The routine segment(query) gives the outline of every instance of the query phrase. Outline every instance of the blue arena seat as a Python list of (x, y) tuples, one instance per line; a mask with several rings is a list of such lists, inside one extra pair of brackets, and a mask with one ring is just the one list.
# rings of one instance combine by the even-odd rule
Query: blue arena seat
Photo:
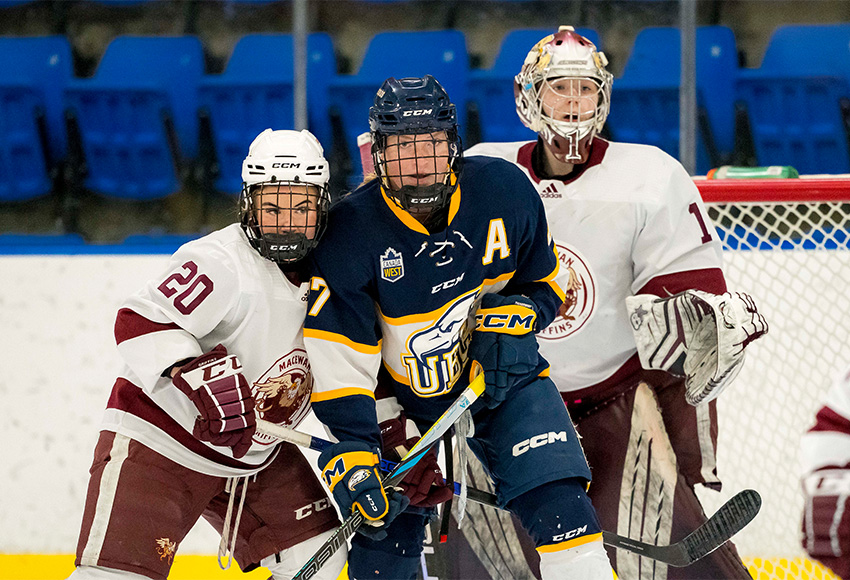
[(357, 136), (368, 130), (368, 109), (372, 105), (376, 91), (387, 77), (421, 77), (427, 74), (433, 75), (444, 87), (457, 108), (461, 134), (464, 128), (469, 68), (465, 35), (459, 30), (380, 32), (371, 39), (358, 72), (352, 75), (339, 75), (330, 83), (330, 104), (332, 113), (341, 123), (346, 148), (351, 159), (355, 181), (363, 174), (356, 142)]
[(848, 146), (848, 123), (850, 119), (850, 23), (825, 25), (790, 25), (779, 27), (772, 35), (760, 68), (741, 70), (737, 85), (737, 97), (745, 104), (758, 163), (765, 165), (792, 165), (801, 173), (850, 173), (850, 150)]
[[(679, 142), (679, 92), (681, 72), (681, 36), (678, 28), (666, 27), (654, 27), (640, 30), (622, 76), (614, 81), (611, 112), (608, 125), (614, 138), (621, 141), (651, 144), (678, 158)], [(697, 173), (705, 173), (722, 158), (731, 155), (734, 145), (734, 85), (737, 73), (737, 47), (732, 29), (724, 26), (701, 26), (696, 31), (696, 80), (700, 113), (706, 121), (698, 131), (697, 152)], [(712, 146), (716, 147), (715, 159), (710, 159)]]
[[(513, 79), (520, 69), (527, 54), (536, 43), (546, 36), (553, 33), (554, 29), (515, 29), (506, 34), (491, 68), (471, 70), (469, 88), (470, 100), (476, 104), (478, 110), (482, 141), (507, 142), (533, 139), (536, 135), (524, 126), (515, 112), (515, 104), (513, 88)], [(598, 33), (591, 29), (579, 28), (575, 31), (591, 40), (601, 51)]]
[(72, 58), (70, 44), (64, 36), (47, 36), (43, 37), (0, 37), (0, 201), (22, 201), (48, 194), (52, 188), (51, 171), (66, 154), (66, 141), (62, 115), (62, 93), (72, 76)]
[[(198, 100), (201, 113), (209, 116), (211, 137), (218, 169), (214, 187), (219, 191), (237, 195), (241, 190), (241, 165), (252, 139), (266, 128), (289, 129), (294, 128), (293, 45), (291, 34), (252, 34), (243, 37), (238, 41), (223, 73), (204, 77), (199, 88)], [(336, 73), (336, 62), (331, 37), (326, 33), (312, 33), (307, 38), (307, 99), (309, 128), (322, 143), (327, 153), (331, 145), (331, 132), (328, 114), (328, 85)]]
[(119, 36), (110, 42), (92, 78), (73, 80), (65, 91), (68, 114), (76, 120), (87, 171), (85, 187), (104, 196), (140, 200), (158, 199), (178, 191), (181, 186), (181, 168), (184, 159), (193, 159), (197, 153), (197, 87), (203, 73), (204, 63), (202, 46), (198, 38), (193, 36)]

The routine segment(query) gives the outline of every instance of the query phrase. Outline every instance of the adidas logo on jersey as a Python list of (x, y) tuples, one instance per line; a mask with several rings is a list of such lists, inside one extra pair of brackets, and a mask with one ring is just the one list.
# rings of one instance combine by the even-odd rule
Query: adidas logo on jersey
[(540, 198), (561, 198), (562, 194), (558, 190), (557, 186), (553, 183), (551, 183), (540, 192)]

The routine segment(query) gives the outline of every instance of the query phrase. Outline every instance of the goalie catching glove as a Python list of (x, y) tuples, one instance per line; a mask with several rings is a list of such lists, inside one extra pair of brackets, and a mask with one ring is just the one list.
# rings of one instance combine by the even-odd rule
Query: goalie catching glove
[(195, 423), (193, 433), (196, 438), (220, 446), (231, 447), (234, 458), (242, 458), (251, 446), (256, 427), (255, 399), (242, 372), (242, 366), (236, 355), (228, 355), (226, 348), (219, 343), (215, 348), (180, 367), (172, 379), (173, 384), (194, 403), (200, 414)]
[(482, 399), (488, 408), (494, 408), (506, 399), (508, 393), (515, 384), (527, 378), (539, 363), (538, 346), (534, 332), (537, 314), (537, 308), (533, 301), (521, 295), (505, 296), (488, 292), (482, 298), (481, 304), (476, 314), (476, 326), (472, 336), (467, 357), (472, 361), (470, 381), (480, 372), (484, 372), (486, 387)]
[(379, 473), (380, 459), (377, 452), (369, 447), (366, 443), (355, 441), (345, 441), (334, 444), (323, 451), (319, 457), (319, 465), (322, 470), (322, 477), (332, 493), (339, 508), (344, 517), (358, 509), (365, 518), (365, 526), (359, 526), (358, 531), (376, 540), (384, 539), (388, 533), (383, 530), (409, 503), (409, 499), (391, 488), (384, 490)]
[(688, 290), (666, 298), (649, 295), (639, 295), (626, 298), (626, 304), (642, 368), (662, 370), (675, 374), (681, 374), (677, 367), (682, 358), (686, 385), (686, 400), (692, 405), (713, 400), (731, 383), (742, 367), (745, 349), (748, 344), (767, 333), (768, 325), (749, 295), (735, 292), (716, 295), (696, 290)]

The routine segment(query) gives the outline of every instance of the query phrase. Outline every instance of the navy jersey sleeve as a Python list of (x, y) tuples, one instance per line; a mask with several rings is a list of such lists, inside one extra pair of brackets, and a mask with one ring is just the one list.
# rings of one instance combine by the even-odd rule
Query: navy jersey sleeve
[(315, 413), (337, 439), (363, 441), (372, 446), (380, 446), (380, 433), (377, 423), (374, 394), (377, 374), (381, 360), (381, 346), (368, 264), (350, 249), (358, 246), (361, 241), (348, 239), (355, 230), (350, 225), (345, 202), (332, 211), (327, 235), (314, 254), (310, 292), (304, 330), (304, 339), (315, 381), (312, 402)]

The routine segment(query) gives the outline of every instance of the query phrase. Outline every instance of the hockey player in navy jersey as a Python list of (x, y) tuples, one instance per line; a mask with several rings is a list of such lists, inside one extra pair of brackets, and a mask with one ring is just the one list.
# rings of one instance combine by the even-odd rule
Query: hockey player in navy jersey
[[(288, 580), (305, 560), (331, 535), (339, 520), (306, 458), (293, 446), (255, 432), (257, 418), (293, 428), (308, 414), (312, 377), (301, 337), (309, 282), (305, 275), (306, 259), (323, 233), (330, 201), (328, 164), (318, 141), (309, 131), (266, 130), (254, 140), (242, 165), (243, 186), (238, 222), (182, 246), (171, 258), (168, 270), (127, 299), (118, 313), (115, 328), (116, 346), (125, 364), (112, 389), (94, 456), (72, 580), (166, 579), (182, 539), (202, 516), (221, 533), (220, 564), (228, 567), (231, 553), (244, 572), (264, 565), (276, 580)], [(345, 565), (345, 550), (339, 550), (315, 578), (334, 580)]]
[[(371, 525), (354, 537), (348, 562), (351, 578), (415, 579), (428, 515), (419, 509), (396, 514), (406, 503), (397, 492), (383, 490), (377, 468), (383, 434), (384, 452), (391, 456), (396, 441), (406, 447), (448, 407), (477, 372), (484, 372), (487, 388), (464, 430), (470, 448), (487, 467), (502, 505), (516, 514), (536, 543), (544, 579), (606, 580), (612, 577), (597, 518), (585, 492), (590, 473), (570, 419), (548, 374), (548, 363), (538, 355), (535, 333), (553, 320), (565, 296), (555, 281), (559, 267), (540, 198), (521, 171), (504, 160), (462, 157), (454, 106), (440, 84), (430, 74), (423, 78), (387, 79), (378, 91), (369, 115), (376, 178), (344, 198), (331, 210), (328, 233), (314, 255), (315, 268), (303, 336), (317, 379), (312, 400), (316, 414), (340, 442), (321, 454), (319, 466), (343, 514), (359, 509)], [(428, 464), (406, 479), (409, 494), (426, 506), (444, 491), (437, 485), (423, 491), (422, 481), (441, 483)]]

